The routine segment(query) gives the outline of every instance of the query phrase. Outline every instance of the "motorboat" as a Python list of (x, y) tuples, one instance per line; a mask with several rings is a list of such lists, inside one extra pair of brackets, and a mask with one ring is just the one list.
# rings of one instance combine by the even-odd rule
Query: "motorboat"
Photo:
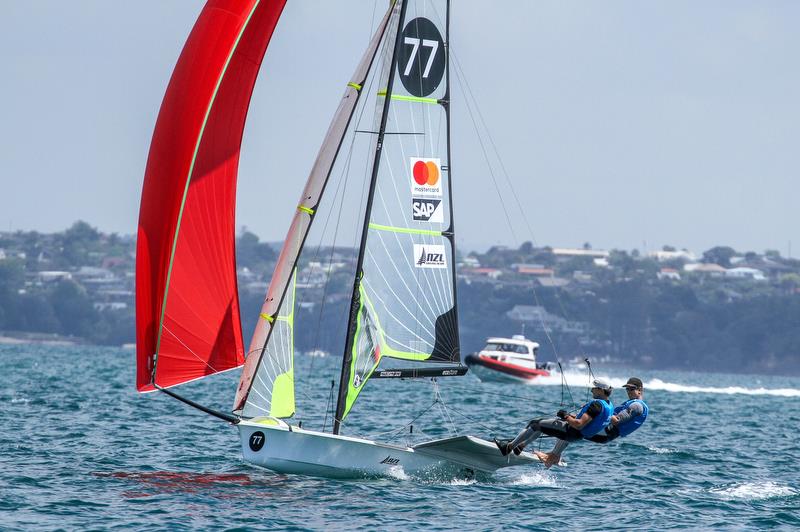
[(552, 369), (552, 363), (537, 364), (537, 355), (539, 344), (526, 338), (522, 335), (513, 335), (512, 338), (492, 337), (488, 338), (485, 346), (481, 351), (467, 355), (465, 362), (473, 373), (482, 381), (510, 380), (515, 381), (528, 381), (544, 376), (549, 376)]

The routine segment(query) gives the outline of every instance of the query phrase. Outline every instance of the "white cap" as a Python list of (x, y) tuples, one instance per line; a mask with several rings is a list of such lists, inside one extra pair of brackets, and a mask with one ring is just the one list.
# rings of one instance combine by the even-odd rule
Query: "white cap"
[(598, 388), (607, 392), (612, 392), (613, 388), (608, 381), (600, 378), (596, 378), (592, 384), (592, 388)]

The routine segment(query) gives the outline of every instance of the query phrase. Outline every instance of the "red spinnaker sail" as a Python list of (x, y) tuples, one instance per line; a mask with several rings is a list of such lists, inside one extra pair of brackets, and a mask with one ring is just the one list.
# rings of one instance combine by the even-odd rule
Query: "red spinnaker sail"
[(176, 64), (158, 116), (146, 168), (138, 229), (136, 278), (137, 364), (137, 390), (154, 390), (153, 382), (165, 388), (239, 366), (244, 362), (235, 265), (235, 206), (237, 173), (242, 135), (253, 87), (268, 44), (286, 0), (209, 0), (201, 13)]

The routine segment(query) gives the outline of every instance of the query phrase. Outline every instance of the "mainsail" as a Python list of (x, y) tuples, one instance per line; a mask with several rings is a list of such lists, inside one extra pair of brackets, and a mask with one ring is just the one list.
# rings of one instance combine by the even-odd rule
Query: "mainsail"
[(171, 386), (242, 365), (243, 354), (234, 251), (236, 180), (242, 134), (253, 86), (268, 44), (286, 0), (209, 0), (201, 13), (178, 60), (163, 101), (154, 132), (144, 180), (137, 241), (136, 291), (137, 319), (137, 390), (142, 391)]
[(376, 112), (370, 133), (374, 138), (375, 154), (351, 309), (351, 313), (335, 422), (335, 433), (352, 407), (358, 395), (383, 358), (420, 362), (458, 363), (460, 359), (455, 298), (454, 257), (454, 235), (449, 154), (447, 16), (448, 0), (410, 0), (402, 6), (394, 47), (383, 57), (384, 83), (378, 88)]

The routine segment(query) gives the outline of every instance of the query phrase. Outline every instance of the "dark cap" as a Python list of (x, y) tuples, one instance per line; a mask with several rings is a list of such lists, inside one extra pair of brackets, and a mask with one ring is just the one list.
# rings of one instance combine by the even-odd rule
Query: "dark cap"
[(630, 377), (627, 382), (623, 387), (627, 389), (633, 388), (636, 389), (643, 389), (643, 384), (641, 380), (641, 379), (634, 377)]

